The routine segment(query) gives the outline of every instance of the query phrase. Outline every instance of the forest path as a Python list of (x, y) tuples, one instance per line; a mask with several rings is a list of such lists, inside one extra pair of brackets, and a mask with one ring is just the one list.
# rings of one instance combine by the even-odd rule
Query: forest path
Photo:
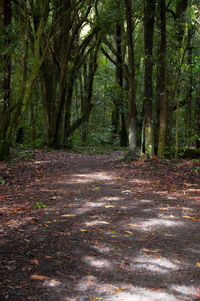
[(140, 160), (129, 163), (119, 162), (120, 152), (116, 152), (109, 155), (81, 155), (62, 152), (36, 151), (32, 161), (20, 160), (13, 164), (2, 163), (0, 167), (0, 200), (1, 204), (0, 245), (0, 300), (19, 301), (25, 300), (58, 301), (67, 301), (122, 300), (126, 301), (149, 300), (153, 301), (196, 300), (200, 299), (200, 194), (199, 161), (181, 161), (177, 164), (166, 160), (154, 160), (147, 162)]

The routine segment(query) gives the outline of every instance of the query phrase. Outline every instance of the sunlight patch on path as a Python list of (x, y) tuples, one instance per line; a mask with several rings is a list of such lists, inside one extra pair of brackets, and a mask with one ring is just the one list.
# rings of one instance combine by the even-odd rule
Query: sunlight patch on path
[(111, 223), (101, 220), (94, 220), (92, 221), (85, 222), (85, 224), (88, 228), (89, 227), (100, 225), (107, 225)]
[(94, 285), (95, 286), (97, 282), (97, 278), (94, 276), (89, 275), (87, 276), (82, 278), (75, 287), (75, 290), (83, 292), (88, 290), (90, 289), (94, 289)]
[(105, 206), (107, 204), (104, 202), (85, 202), (81, 208), (77, 208), (75, 211), (75, 212), (77, 215), (81, 215), (88, 212), (93, 211), (94, 208), (100, 208)]
[(111, 252), (112, 248), (105, 244), (101, 243), (98, 244), (91, 247), (96, 250), (102, 254), (108, 253)]
[(135, 259), (134, 258), (134, 263), (131, 267), (131, 270), (146, 270), (151, 272), (154, 273), (166, 274), (171, 272), (172, 270), (176, 271), (179, 270), (179, 267), (175, 265), (169, 260), (163, 257), (157, 256), (152, 257), (152, 254), (151, 256), (143, 255), (144, 256), (140, 256)]
[[(92, 275), (88, 275), (88, 276), (83, 277), (77, 284), (75, 288), (76, 291), (83, 292), (83, 293), (86, 292), (88, 297), (88, 294), (89, 290), (94, 297), (94, 299), (90, 299), (90, 297), (84, 298), (83, 300), (98, 300), (98, 297), (96, 296), (100, 296), (104, 295), (104, 297), (100, 297), (99, 300), (106, 300), (106, 299), (105, 295), (109, 295), (115, 290), (115, 286), (113, 284), (103, 283), (102, 282), (98, 280), (98, 278)], [(76, 301), (78, 301), (77, 298)]]
[(166, 227), (172, 227), (183, 226), (184, 224), (184, 223), (179, 221), (175, 221), (167, 219), (151, 218), (153, 219), (150, 219), (141, 223), (141, 227), (144, 229), (146, 229), (148, 227), (161, 227), (159, 226)]
[(148, 180), (140, 179), (135, 178), (135, 179), (130, 180), (130, 183), (139, 184), (143, 184), (148, 185), (146, 184), (152, 185), (152, 181)]
[(137, 287), (131, 286), (128, 291), (120, 292), (112, 296), (107, 297), (103, 300), (108, 301), (177, 301), (178, 299), (173, 295), (168, 293), (163, 290), (154, 288), (150, 289), (143, 288), (139, 287)]
[(98, 173), (78, 174), (73, 174), (71, 180), (70, 178), (70, 183), (89, 183), (95, 181), (108, 181), (112, 180), (115, 175), (105, 172), (96, 172)]
[(177, 292), (175, 293), (178, 293), (182, 295), (183, 294), (189, 296), (190, 296), (191, 299), (189, 300), (195, 300), (191, 297), (197, 297), (197, 301), (198, 300), (200, 299), (200, 288), (195, 288), (197, 287), (190, 285), (192, 286), (178, 285), (171, 285), (170, 288), (172, 290)]
[(152, 218), (145, 220), (145, 221), (140, 218), (134, 218), (129, 220), (128, 223), (128, 227), (130, 230), (133, 229), (137, 229), (143, 231), (149, 231), (153, 230), (155, 231), (158, 227), (160, 231), (161, 229), (159, 228), (164, 227), (168, 228), (173, 227), (179, 227), (184, 225), (184, 222), (175, 220), (170, 220), (169, 217), (165, 217), (167, 218)]
[(91, 266), (95, 267), (97, 269), (108, 269), (112, 268), (112, 265), (108, 260), (104, 259), (99, 259), (96, 257), (88, 256), (86, 257), (85, 257), (84, 261)]
[(145, 203), (143, 204), (151, 203), (154, 201), (152, 200), (144, 199), (140, 199), (138, 202), (138, 204)]
[(104, 197), (98, 200), (99, 201), (120, 201), (124, 199), (121, 197)]
[(43, 284), (44, 287), (52, 288), (56, 288), (62, 286), (62, 282), (58, 281), (60, 280), (54, 279), (46, 279)]

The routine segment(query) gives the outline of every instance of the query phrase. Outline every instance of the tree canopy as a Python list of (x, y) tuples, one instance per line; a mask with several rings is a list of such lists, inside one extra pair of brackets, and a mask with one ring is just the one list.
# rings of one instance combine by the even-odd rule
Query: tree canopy
[(37, 147), (52, 147), (58, 149), (76, 145), (96, 145), (116, 147), (125, 147), (129, 145), (129, 155), (144, 154), (148, 159), (157, 154), (160, 157), (177, 157), (186, 148), (199, 150), (200, 146), (200, 8), (198, 0), (158, 0), (154, 1), (108, 0), (27, 0), (0, 0), (0, 141), (0, 160), (9, 158), (11, 146), (19, 145)]

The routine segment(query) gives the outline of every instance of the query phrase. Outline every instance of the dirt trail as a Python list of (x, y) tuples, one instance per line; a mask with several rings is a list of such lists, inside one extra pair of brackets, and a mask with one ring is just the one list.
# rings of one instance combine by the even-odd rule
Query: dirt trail
[(81, 155), (62, 152), (35, 151), (34, 160), (19, 160), (15, 164), (1, 163), (0, 168), (0, 219), (0, 300), (19, 301), (27, 300), (50, 301), (69, 301), (120, 300), (127, 301), (148, 300), (153, 301), (200, 300), (200, 179), (199, 174), (200, 162), (180, 161), (177, 165), (167, 160), (137, 161), (130, 163), (119, 162), (120, 152), (107, 155)]

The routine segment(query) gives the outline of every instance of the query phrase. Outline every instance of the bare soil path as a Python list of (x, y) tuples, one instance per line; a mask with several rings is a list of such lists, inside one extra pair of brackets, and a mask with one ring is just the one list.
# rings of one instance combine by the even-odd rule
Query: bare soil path
[(119, 162), (120, 151), (107, 155), (83, 155), (52, 151), (35, 151), (33, 160), (19, 160), (13, 163), (0, 163), (0, 300), (19, 301), (27, 300), (50, 301), (83, 301), (112, 300), (135, 301), (139, 300), (162, 301), (200, 300), (200, 161), (181, 161), (177, 164), (167, 160), (137, 161), (129, 163)]

